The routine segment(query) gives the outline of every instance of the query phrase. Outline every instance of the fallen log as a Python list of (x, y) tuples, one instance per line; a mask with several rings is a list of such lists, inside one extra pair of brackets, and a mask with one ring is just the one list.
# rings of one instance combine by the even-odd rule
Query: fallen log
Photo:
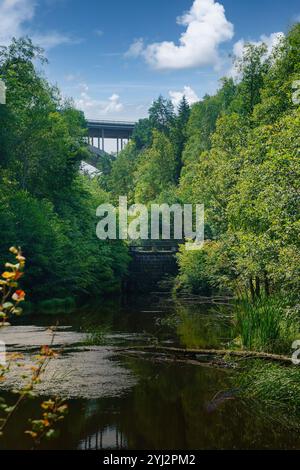
[(231, 364), (221, 359), (212, 358), (211, 360), (204, 359), (204, 356), (196, 358), (188, 357), (187, 356), (183, 357), (167, 355), (151, 355), (150, 357), (140, 351), (126, 351), (121, 350), (120, 353), (124, 357), (134, 357), (140, 360), (144, 360), (157, 363), (166, 363), (171, 362), (182, 363), (186, 365), (191, 365), (205, 367), (216, 367), (224, 369), (235, 368), (235, 364)]
[(122, 352), (124, 351), (128, 352), (132, 351), (139, 352), (137, 351), (145, 352), (174, 355), (187, 356), (191, 357), (200, 356), (215, 356), (220, 357), (221, 355), (223, 359), (226, 357), (238, 357), (242, 359), (260, 359), (279, 362), (287, 364), (293, 364), (292, 358), (287, 356), (255, 351), (238, 350), (216, 349), (188, 349), (171, 347), (159, 346), (132, 346), (130, 347), (117, 349), (118, 352)]

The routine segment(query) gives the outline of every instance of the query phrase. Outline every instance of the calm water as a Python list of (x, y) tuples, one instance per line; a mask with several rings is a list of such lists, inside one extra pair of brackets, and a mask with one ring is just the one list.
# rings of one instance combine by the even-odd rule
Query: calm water
[[(19, 449), (31, 447), (30, 439), (24, 435), (28, 418), (40, 418), (39, 404), (41, 400), (52, 395), (64, 396), (68, 400), (69, 412), (60, 429), (60, 437), (45, 444), (44, 448), (59, 449), (203, 449), (300, 448), (300, 434), (287, 430), (265, 413), (263, 405), (244, 402), (235, 396), (231, 380), (234, 370), (200, 365), (190, 365), (179, 362), (155, 361), (118, 352), (117, 348), (129, 345), (152, 343), (156, 338), (167, 345), (178, 345), (194, 347), (224, 345), (228, 339), (227, 326), (229, 316), (214, 312), (204, 305), (175, 305), (167, 298), (163, 302), (144, 297), (139, 303), (123, 305), (112, 303), (79, 311), (70, 315), (55, 315), (23, 318), (19, 324), (0, 331), (0, 339), (6, 341), (11, 350), (23, 350), (26, 364), (30, 365), (32, 356), (39, 345), (49, 342), (51, 335), (45, 326), (53, 324), (59, 319), (59, 326), (54, 342), (64, 347), (64, 352), (50, 364), (37, 391), (39, 397), (24, 404), (10, 423), (5, 436), (0, 442), (0, 449)], [(14, 399), (8, 389), (20, 386), (20, 370), (13, 369), (6, 384), (2, 384), (2, 393), (9, 401)]]

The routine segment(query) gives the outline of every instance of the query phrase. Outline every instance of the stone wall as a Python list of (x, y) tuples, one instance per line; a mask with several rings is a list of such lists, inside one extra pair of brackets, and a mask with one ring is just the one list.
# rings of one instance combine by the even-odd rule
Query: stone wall
[(160, 281), (167, 275), (176, 275), (177, 270), (176, 253), (172, 252), (158, 252), (135, 251), (131, 252), (132, 262), (130, 263), (128, 281), (127, 286), (130, 291), (148, 291), (156, 287), (159, 281)]

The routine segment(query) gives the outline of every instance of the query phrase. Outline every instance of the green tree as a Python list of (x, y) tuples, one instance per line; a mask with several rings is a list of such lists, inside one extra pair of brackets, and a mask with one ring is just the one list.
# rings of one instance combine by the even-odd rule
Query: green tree
[(175, 119), (174, 107), (171, 101), (166, 99), (161, 96), (155, 101), (154, 101), (149, 110), (149, 120), (152, 128), (157, 130), (168, 135), (173, 124)]
[(145, 148), (150, 146), (152, 141), (152, 126), (150, 121), (151, 120), (147, 118), (145, 119), (140, 119), (136, 125), (135, 126), (132, 138), (135, 143), (136, 147), (138, 150), (142, 150)]
[(185, 145), (187, 137), (186, 133), (187, 125), (190, 115), (190, 107), (185, 96), (184, 95), (178, 107), (178, 113), (174, 121), (174, 123), (171, 129), (170, 138), (174, 146), (176, 161), (176, 180), (178, 181), (180, 176), (182, 165), (182, 155)]
[(155, 200), (161, 192), (175, 183), (176, 169), (176, 161), (173, 147), (169, 139), (164, 134), (154, 130), (153, 135), (153, 145), (142, 153), (135, 175), (135, 182), (136, 186), (135, 191), (135, 201), (142, 203), (147, 203)]
[(264, 86), (261, 92), (262, 101), (254, 110), (254, 121), (258, 126), (262, 123), (271, 124), (275, 122), (282, 114), (290, 112), (295, 106), (292, 100), (293, 81), (299, 80), (300, 74), (300, 62), (299, 58), (300, 38), (300, 23), (296, 23), (291, 29), (286, 36), (283, 37), (273, 52), (271, 59), (271, 66), (269, 72), (266, 76), (264, 82)]
[(137, 149), (136, 145), (134, 141), (131, 141), (126, 147), (119, 155), (117, 159), (113, 163), (111, 173), (108, 179), (108, 186), (113, 196), (115, 202), (119, 201), (118, 200), (119, 196), (127, 196), (129, 201), (130, 202), (134, 202), (135, 180), (134, 176), (140, 159), (140, 155)]
[(14, 175), (23, 190), (27, 190), (38, 197), (46, 195), (55, 202), (59, 199), (58, 195), (62, 187), (68, 188), (78, 171), (83, 150), (84, 122), (82, 114), (71, 107), (69, 103), (63, 103), (56, 88), (51, 86), (36, 71), (34, 61), (43, 59), (40, 48), (36, 48), (29, 39), (13, 40), (11, 45), (2, 49), (0, 53), (0, 76), (4, 79), (7, 89), (7, 101), (6, 110), (0, 132), (0, 141), (6, 142), (6, 156), (3, 162), (14, 166)]
[(267, 54), (267, 46), (263, 44), (257, 46), (250, 43), (245, 45), (242, 57), (236, 60), (236, 68), (241, 77), (241, 81), (238, 86), (238, 92), (236, 102), (235, 101), (236, 110), (245, 116), (251, 115), (255, 107), (261, 100), (261, 90), (270, 67), (270, 61)]
[(0, 50), (0, 77), (4, 79), (7, 87), (7, 106), (1, 107), (0, 122), (0, 212), (2, 222), (1, 231), (0, 257), (14, 243), (22, 248), (30, 260), (25, 283), (31, 298), (44, 298), (72, 296), (77, 297), (96, 294), (107, 294), (119, 289), (129, 261), (126, 247), (121, 242), (107, 242), (98, 240), (96, 236), (96, 209), (100, 203), (108, 202), (110, 196), (100, 188), (97, 180), (92, 180), (79, 174), (79, 162), (89, 153), (84, 140), (86, 125), (83, 114), (75, 109), (71, 101), (62, 101), (58, 90), (50, 85), (36, 69), (36, 62), (44, 60), (41, 49), (34, 46), (29, 38), (12, 40), (12, 44)]

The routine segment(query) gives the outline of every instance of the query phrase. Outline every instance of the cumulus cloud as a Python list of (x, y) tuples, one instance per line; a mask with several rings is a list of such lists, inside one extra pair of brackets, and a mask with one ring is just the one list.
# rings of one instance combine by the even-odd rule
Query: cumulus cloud
[(0, 45), (8, 45), (13, 37), (18, 37), (28, 35), (32, 38), (35, 43), (47, 49), (63, 44), (71, 44), (78, 42), (67, 35), (55, 31), (47, 32), (41, 34), (31, 29), (31, 22), (34, 18), (37, 4), (37, 0), (0, 0)]
[(183, 90), (181, 91), (169, 91), (169, 95), (174, 106), (175, 107), (177, 108), (181, 101), (184, 96), (187, 100), (190, 105), (191, 105), (199, 101), (200, 101), (200, 99), (197, 95), (195, 91), (189, 86), (184, 86)]
[(103, 116), (108, 116), (117, 115), (124, 110), (124, 105), (121, 103), (119, 95), (114, 93), (106, 100), (101, 100), (92, 98), (88, 93), (89, 89), (87, 85), (83, 83), (84, 84), (80, 84), (81, 91), (80, 96), (75, 102), (77, 108), (81, 110), (85, 113), (88, 118), (92, 119), (103, 118)]
[(219, 53), (218, 51), (220, 44), (231, 39), (234, 34), (234, 26), (226, 19), (224, 6), (214, 0), (194, 0), (190, 10), (177, 19), (177, 23), (186, 28), (181, 35), (177, 44), (172, 41), (165, 41), (144, 46), (143, 40), (139, 39), (133, 43), (126, 54), (126, 56), (133, 57), (142, 56), (150, 66), (159, 70), (182, 69), (198, 67), (209, 65), (217, 66), (219, 59)]
[(117, 94), (113, 94), (108, 100), (104, 108), (104, 114), (106, 114), (114, 112), (119, 112), (123, 110), (124, 108), (123, 104), (120, 101), (120, 96)]

